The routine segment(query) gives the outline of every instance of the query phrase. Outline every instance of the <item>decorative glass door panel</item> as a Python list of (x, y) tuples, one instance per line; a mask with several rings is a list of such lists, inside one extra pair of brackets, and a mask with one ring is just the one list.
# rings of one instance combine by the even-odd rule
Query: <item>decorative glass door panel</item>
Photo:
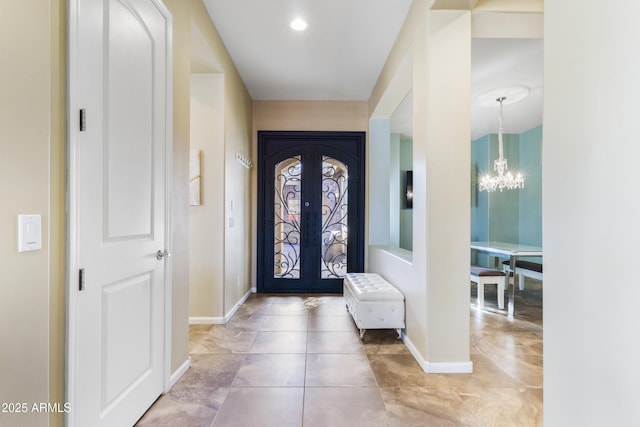
[(344, 163), (327, 156), (323, 156), (322, 161), (322, 228), (321, 237), (322, 241), (321, 254), (321, 278), (343, 278), (347, 272), (348, 222), (348, 168)]
[(296, 279), (300, 278), (300, 254), (301, 232), (300, 222), (301, 192), (301, 160), (299, 156), (286, 159), (275, 166), (274, 205), (274, 263), (273, 278), (289, 278)]
[(364, 263), (363, 225), (364, 203), (364, 132), (284, 132), (260, 131), (258, 135), (259, 160), (258, 203), (258, 292), (298, 292), (313, 293), (342, 291), (342, 280), (346, 273), (363, 271)]

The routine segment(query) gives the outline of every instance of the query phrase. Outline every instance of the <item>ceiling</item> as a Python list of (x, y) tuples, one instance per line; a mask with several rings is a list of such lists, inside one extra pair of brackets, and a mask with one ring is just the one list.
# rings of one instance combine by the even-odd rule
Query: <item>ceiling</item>
[[(205, 5), (233, 60), (253, 100), (322, 100), (367, 101), (407, 13), (412, 0), (204, 0)], [(296, 32), (288, 26), (296, 16), (307, 20), (308, 28), (304, 31)]]
[(543, 39), (503, 39), (482, 38), (472, 40), (471, 114), (472, 124), (472, 140), (490, 133), (498, 133), (499, 102), (495, 102), (492, 107), (482, 106), (480, 101), (484, 93), (500, 93), (500, 88), (523, 86), (529, 89), (528, 97), (510, 105), (507, 98), (504, 107), (504, 133), (520, 133), (542, 124), (543, 78)]
[[(410, 7), (411, 0), (204, 0), (205, 5), (253, 100), (367, 101)], [(472, 139), (497, 131), (498, 109), (479, 106), (475, 99), (484, 93), (505, 86), (524, 85), (530, 88), (530, 95), (519, 103), (504, 106), (504, 129), (506, 133), (518, 133), (540, 125), (542, 121), (542, 39), (474, 39), (472, 46)], [(401, 133), (411, 134), (411, 114), (410, 101), (394, 115), (392, 126), (402, 127)], [(290, 28), (289, 23), (296, 17), (304, 18), (308, 24), (307, 30), (296, 32)]]

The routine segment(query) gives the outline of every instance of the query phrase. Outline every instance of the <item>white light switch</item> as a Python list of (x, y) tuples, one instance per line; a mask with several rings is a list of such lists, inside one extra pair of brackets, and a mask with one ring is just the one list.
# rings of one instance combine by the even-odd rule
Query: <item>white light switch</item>
[(33, 251), (42, 249), (41, 215), (18, 215), (18, 252)]

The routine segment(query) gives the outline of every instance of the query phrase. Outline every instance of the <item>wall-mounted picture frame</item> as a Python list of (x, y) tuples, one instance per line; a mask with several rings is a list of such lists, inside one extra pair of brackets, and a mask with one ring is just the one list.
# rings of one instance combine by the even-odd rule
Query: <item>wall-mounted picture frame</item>
[(406, 209), (412, 209), (413, 201), (413, 175), (412, 171), (406, 171), (405, 174), (404, 199), (405, 203), (404, 204)]
[(201, 205), (201, 150), (191, 148), (190, 153), (189, 192), (189, 206), (197, 206)]

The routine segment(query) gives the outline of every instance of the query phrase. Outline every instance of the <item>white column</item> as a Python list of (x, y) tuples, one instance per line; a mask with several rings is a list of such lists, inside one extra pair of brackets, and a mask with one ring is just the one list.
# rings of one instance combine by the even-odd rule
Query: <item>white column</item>
[[(414, 208), (427, 214), (420, 219), (414, 218), (416, 236), (426, 244), (421, 251), (426, 268), (426, 286), (427, 332), (426, 359), (433, 372), (449, 371), (460, 372), (471, 368), (469, 349), (469, 323), (470, 207), (470, 101), (471, 15), (469, 11), (431, 10), (429, 14), (427, 33), (426, 61), (413, 71), (426, 74), (426, 87), (418, 88), (426, 106), (414, 122), (423, 127), (420, 132), (423, 136), (420, 140), (414, 139), (414, 165), (423, 165), (414, 169)], [(417, 194), (417, 183), (425, 187)], [(420, 262), (414, 250), (414, 262)]]

